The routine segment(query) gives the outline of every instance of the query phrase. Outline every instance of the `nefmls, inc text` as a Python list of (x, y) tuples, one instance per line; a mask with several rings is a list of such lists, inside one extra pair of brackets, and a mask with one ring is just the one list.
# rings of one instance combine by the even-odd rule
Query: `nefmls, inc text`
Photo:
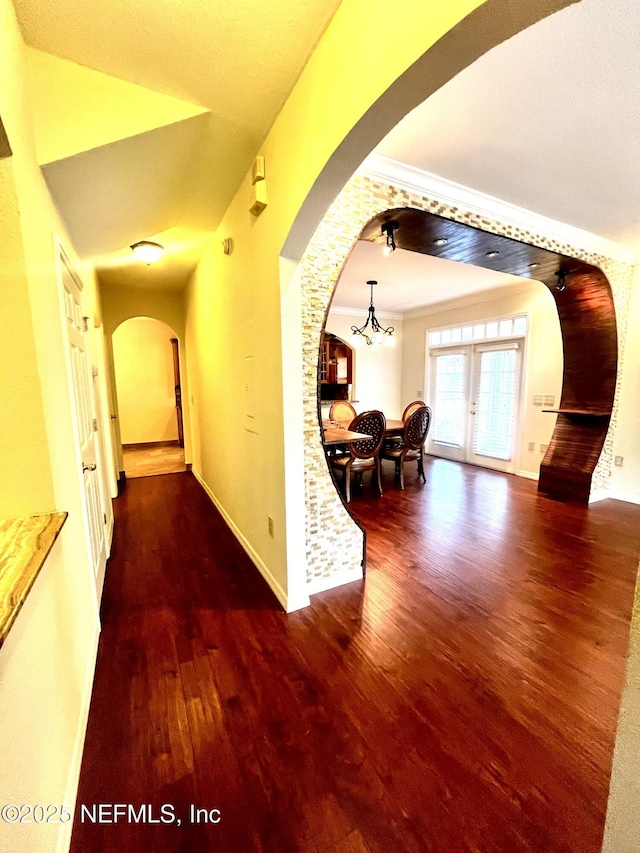
[[(80, 804), (80, 823), (111, 824), (123, 823), (181, 825), (183, 815), (178, 814), (176, 807), (172, 804), (167, 803), (157, 806), (151, 804), (103, 803), (88, 805)], [(188, 808), (186, 818), (190, 823), (219, 824), (222, 818), (220, 809), (201, 808), (191, 803)]]

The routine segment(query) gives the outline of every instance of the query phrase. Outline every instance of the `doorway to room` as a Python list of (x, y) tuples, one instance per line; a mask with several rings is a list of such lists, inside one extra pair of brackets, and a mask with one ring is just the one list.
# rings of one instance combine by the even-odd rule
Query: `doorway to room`
[(148, 317), (134, 317), (123, 322), (113, 333), (113, 351), (119, 420), (125, 478), (134, 478), (185, 471), (184, 438), (179, 341), (172, 329), (161, 321)]
[(523, 386), (523, 353), (525, 348), (527, 316), (428, 332), (426, 374), (430, 391), (429, 396), (434, 412), (438, 412), (429, 435), (426, 450), (432, 455), (482, 466), (509, 473), (517, 473), (520, 454), (517, 440), (521, 429)]

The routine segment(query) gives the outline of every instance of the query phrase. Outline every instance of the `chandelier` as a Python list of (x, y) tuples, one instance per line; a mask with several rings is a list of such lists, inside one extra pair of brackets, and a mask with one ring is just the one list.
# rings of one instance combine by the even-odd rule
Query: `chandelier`
[(377, 285), (377, 281), (373, 280), (368, 280), (367, 285), (371, 287), (371, 297), (367, 320), (362, 327), (351, 326), (351, 345), (355, 348), (362, 347), (365, 343), (370, 346), (378, 347), (383, 346), (395, 346), (396, 341), (393, 336), (394, 328), (390, 327), (386, 328), (382, 327), (376, 317), (373, 299), (373, 288)]

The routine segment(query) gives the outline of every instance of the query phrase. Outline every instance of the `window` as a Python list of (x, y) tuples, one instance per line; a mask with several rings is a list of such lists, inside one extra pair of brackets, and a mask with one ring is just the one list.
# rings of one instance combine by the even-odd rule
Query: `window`
[(525, 336), (527, 329), (527, 318), (524, 314), (516, 317), (488, 321), (485, 323), (430, 331), (428, 337), (429, 346), (434, 347), (452, 345), (464, 342), (497, 339), (516, 336), (521, 337)]

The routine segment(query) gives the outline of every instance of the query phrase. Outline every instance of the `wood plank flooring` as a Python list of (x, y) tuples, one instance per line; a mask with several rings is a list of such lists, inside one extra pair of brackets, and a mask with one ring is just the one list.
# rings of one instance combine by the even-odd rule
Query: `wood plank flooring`
[(184, 448), (180, 447), (176, 440), (175, 444), (164, 444), (154, 443), (123, 446), (123, 460), (124, 470), (127, 478), (134, 478), (181, 472), (186, 471)]
[[(384, 469), (384, 498), (378, 498), (367, 482), (349, 506), (368, 531), (367, 580), (315, 596), (311, 608), (286, 616), (193, 477), (187, 473), (130, 481), (116, 503), (115, 539), (102, 606), (103, 626), (72, 841), (72, 853), (139, 851), (266, 853), (596, 853), (600, 848), (639, 549), (640, 507), (607, 500), (587, 508), (556, 503), (538, 495), (533, 482), (447, 461), (427, 459), (425, 486), (408, 470), (405, 492), (394, 489), (391, 464)], [(156, 820), (162, 804), (172, 804), (182, 824), (79, 822), (80, 804), (149, 804)], [(189, 822), (189, 806), (221, 812), (219, 824)]]

